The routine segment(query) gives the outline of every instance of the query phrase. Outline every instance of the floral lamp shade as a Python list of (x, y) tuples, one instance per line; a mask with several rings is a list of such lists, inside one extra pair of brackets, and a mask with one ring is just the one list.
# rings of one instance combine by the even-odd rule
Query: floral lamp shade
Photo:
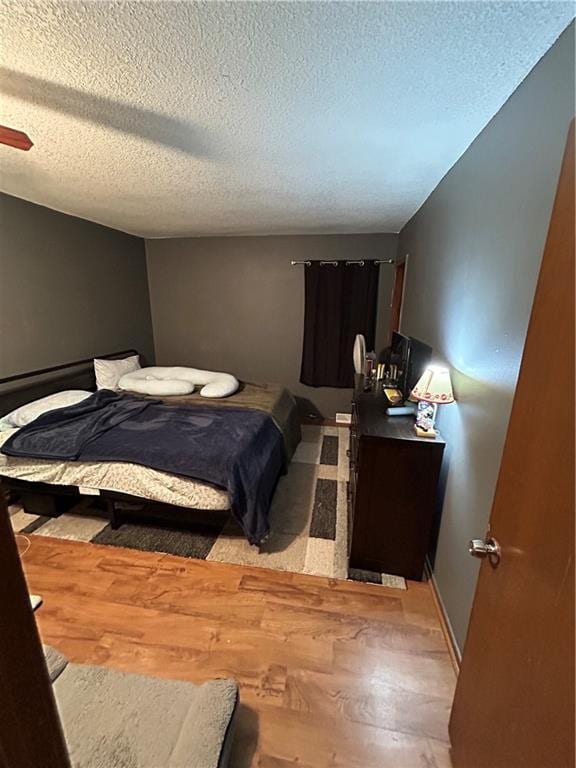
[(446, 404), (454, 402), (454, 398), (449, 370), (447, 368), (432, 366), (426, 369), (413, 389), (411, 395), (411, 399), (422, 401), (438, 405), (441, 404)]

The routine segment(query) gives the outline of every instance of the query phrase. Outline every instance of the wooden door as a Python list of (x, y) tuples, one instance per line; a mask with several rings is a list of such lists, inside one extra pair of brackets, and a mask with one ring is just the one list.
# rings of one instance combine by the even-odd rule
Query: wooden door
[(486, 559), (482, 563), (450, 724), (455, 768), (566, 768), (574, 766), (574, 127), (572, 123), (566, 149), (542, 263), (490, 521), (490, 535), (501, 545), (501, 560), (495, 565)]
[(0, 495), (0, 758), (0, 768), (67, 768), (70, 763), (34, 617), (31, 608), (27, 588), (5, 504)]

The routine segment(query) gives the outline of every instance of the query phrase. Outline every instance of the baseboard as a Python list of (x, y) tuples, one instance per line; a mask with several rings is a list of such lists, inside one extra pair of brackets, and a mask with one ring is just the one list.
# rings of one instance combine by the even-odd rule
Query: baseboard
[(456, 674), (459, 673), (461, 662), (461, 653), (458, 645), (449, 619), (433, 572), (428, 559), (426, 557), (425, 568), (425, 572), (431, 587), (432, 594), (439, 617), (442, 630), (448, 645), (450, 655)]

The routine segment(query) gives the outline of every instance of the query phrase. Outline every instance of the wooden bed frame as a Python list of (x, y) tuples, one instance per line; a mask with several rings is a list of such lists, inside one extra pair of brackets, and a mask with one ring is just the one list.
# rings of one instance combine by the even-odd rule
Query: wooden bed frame
[[(57, 485), (5, 477), (0, 474), (0, 492), (8, 502), (19, 501), (27, 512), (39, 516), (57, 517), (73, 508), (83, 499), (91, 499), (93, 508), (99, 509), (104, 517), (108, 518), (113, 529), (130, 520), (153, 521), (172, 524), (182, 527), (220, 522), (229, 516), (229, 510), (204, 510), (170, 505), (118, 492), (101, 490), (98, 496), (81, 494), (76, 486)], [(93, 363), (94, 357), (10, 376), (0, 379), (0, 417), (26, 403), (65, 389), (80, 389), (96, 391), (96, 383)], [(140, 354), (137, 350), (129, 349), (96, 357), (100, 359), (119, 359)]]

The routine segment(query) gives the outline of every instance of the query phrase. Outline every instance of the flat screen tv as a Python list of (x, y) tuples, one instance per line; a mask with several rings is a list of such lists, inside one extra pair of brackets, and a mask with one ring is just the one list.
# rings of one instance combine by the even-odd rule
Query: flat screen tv
[(406, 382), (407, 390), (404, 396), (408, 397), (424, 371), (431, 361), (432, 353), (432, 348), (414, 337), (409, 337), (410, 339), (408, 364), (407, 367)]
[(386, 356), (388, 365), (395, 365), (397, 369), (397, 386), (402, 392), (407, 399), (418, 380), (431, 360), (432, 348), (414, 337), (406, 336), (398, 332), (393, 332), (390, 346)]

